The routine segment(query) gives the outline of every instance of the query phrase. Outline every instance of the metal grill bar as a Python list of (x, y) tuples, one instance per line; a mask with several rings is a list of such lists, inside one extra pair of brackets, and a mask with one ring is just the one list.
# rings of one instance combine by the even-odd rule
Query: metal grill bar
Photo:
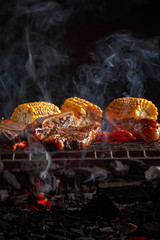
[(81, 160), (106, 160), (104, 161), (111, 160), (119, 160), (123, 161), (128, 160), (134, 160), (138, 159), (148, 163), (152, 163), (153, 165), (154, 160), (156, 165), (160, 165), (160, 143), (154, 143), (150, 144), (145, 142), (131, 142), (123, 143), (113, 142), (111, 143), (94, 143), (89, 147), (85, 149), (81, 150), (74, 150), (58, 152), (56, 151), (54, 152), (42, 151), (42, 148), (39, 152), (37, 149), (36, 154), (33, 150), (28, 151), (19, 149), (15, 152), (3, 146), (0, 146), (0, 161), (6, 162), (10, 162), (10, 161), (14, 162), (16, 161), (20, 162), (29, 161), (41, 161), (46, 160), (50, 157), (52, 161)]

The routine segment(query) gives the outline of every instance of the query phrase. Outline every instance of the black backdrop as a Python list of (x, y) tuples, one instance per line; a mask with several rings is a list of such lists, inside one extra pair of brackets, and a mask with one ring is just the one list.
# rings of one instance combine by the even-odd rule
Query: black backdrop
[(127, 96), (144, 97), (153, 101), (160, 110), (160, 54), (159, 47), (160, 25), (160, 17), (158, 5), (158, 1), (152, 0), (104, 0), (100, 1), (96, 0), (77, 0), (55, 1), (47, 0), (43, 1), (39, 0), (1, 1), (0, 14), (0, 117), (9, 118), (16, 106), (21, 103), (41, 100), (50, 101), (56, 104), (60, 107), (66, 98), (72, 96), (78, 96), (94, 102), (104, 109), (111, 100), (117, 97)]

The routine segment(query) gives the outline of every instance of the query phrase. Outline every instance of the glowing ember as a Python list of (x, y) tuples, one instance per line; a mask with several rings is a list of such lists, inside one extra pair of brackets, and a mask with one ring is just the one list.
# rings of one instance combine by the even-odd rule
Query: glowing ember
[(47, 204), (48, 200), (45, 196), (44, 193), (40, 193), (38, 196), (37, 203), (40, 204), (44, 205), (45, 207)]
[(45, 206), (46, 207), (51, 207), (51, 201), (47, 201), (49, 200), (45, 197), (44, 192), (43, 194), (42, 192), (38, 194), (37, 204), (40, 204)]
[(25, 190), (25, 194), (30, 195), (32, 194), (32, 190)]
[(13, 147), (13, 151), (14, 151), (19, 148), (22, 149), (28, 147), (28, 142), (26, 141), (20, 141), (22, 142), (15, 143)]

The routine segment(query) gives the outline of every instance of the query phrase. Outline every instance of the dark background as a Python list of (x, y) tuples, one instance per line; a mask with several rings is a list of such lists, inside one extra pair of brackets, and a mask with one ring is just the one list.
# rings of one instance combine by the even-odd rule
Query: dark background
[(160, 107), (160, 53), (159, 48), (160, 26), (160, 18), (158, 1), (152, 0), (116, 0), (108, 0), (104, 1), (92, 0), (87, 1), (83, 0), (53, 1), (28, 0), (24, 1), (1, 1), (0, 14), (0, 117), (9, 118), (16, 106), (22, 103), (32, 101), (50, 101), (56, 104), (60, 107), (66, 98), (72, 96), (76, 96), (84, 98), (97, 104), (104, 109), (110, 101), (117, 97), (127, 96), (144, 97), (154, 102), (159, 109)]

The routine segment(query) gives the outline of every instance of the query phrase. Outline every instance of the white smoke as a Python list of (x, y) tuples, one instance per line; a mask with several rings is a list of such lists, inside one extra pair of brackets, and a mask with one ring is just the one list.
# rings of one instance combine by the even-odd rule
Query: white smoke
[(145, 96), (147, 88), (151, 85), (151, 82), (159, 82), (160, 76), (160, 55), (159, 42), (158, 38), (152, 38), (148, 39), (141, 36), (134, 36), (130, 33), (116, 33), (98, 40), (94, 46), (92, 46), (92, 50), (90, 53), (90, 61), (82, 66), (78, 67), (76, 76), (74, 80), (74, 84), (78, 95), (83, 98), (87, 99), (97, 104), (103, 108), (105, 108), (108, 103), (115, 98), (124, 96), (143, 97)]
[[(111, 1), (102, 1), (100, 5), (98, 1), (90, 1), (68, 0), (64, 3), (61, 1), (18, 0), (16, 1), (4, 1), (0, 10), (1, 21), (0, 32), (0, 116), (6, 118), (10, 117), (15, 107), (21, 103), (40, 100), (51, 101), (60, 107), (66, 98), (72, 96), (79, 96), (91, 101), (103, 108), (114, 98), (121, 96), (145, 96), (154, 89), (154, 96), (159, 94), (155, 86), (159, 81), (160, 77), (159, 37), (149, 39), (141, 36), (134, 36), (128, 32), (124, 33), (115, 33), (111, 32), (107, 37), (103, 37), (103, 30), (101, 34), (101, 23), (103, 25), (123, 15), (123, 5), (112, 6)], [(131, 11), (132, 6), (145, 5), (150, 1), (124, 1), (125, 11)], [(115, 7), (118, 11), (114, 15)], [(100, 36), (100, 40), (96, 41)]]

